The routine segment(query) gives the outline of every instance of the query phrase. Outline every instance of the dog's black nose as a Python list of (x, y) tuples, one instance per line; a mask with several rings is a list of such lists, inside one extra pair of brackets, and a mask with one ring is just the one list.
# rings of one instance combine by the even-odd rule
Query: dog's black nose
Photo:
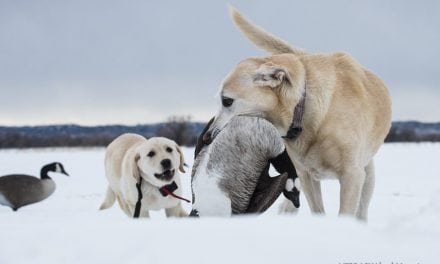
[(212, 143), (212, 135), (211, 131), (207, 131), (203, 136), (202, 138), (203, 142), (206, 145), (210, 145), (208, 144)]
[(169, 159), (165, 159), (161, 161), (161, 164), (164, 169), (168, 169), (171, 168), (171, 160)]

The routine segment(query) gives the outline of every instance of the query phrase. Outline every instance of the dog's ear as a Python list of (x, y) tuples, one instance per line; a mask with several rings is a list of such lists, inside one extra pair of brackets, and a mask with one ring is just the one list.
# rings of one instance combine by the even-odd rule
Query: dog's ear
[(254, 83), (259, 86), (268, 86), (272, 88), (276, 88), (284, 84), (291, 85), (291, 78), (289, 73), (286, 68), (280, 65), (276, 65), (272, 63), (265, 63), (260, 66), (256, 71), (253, 78)]
[(138, 162), (140, 159), (140, 152), (136, 149), (131, 148), (127, 151), (125, 156), (123, 158), (122, 162), (122, 166), (123, 174), (131, 175), (136, 182), (137, 183), (139, 183), (141, 179), (141, 175), (139, 165), (138, 167)]
[(185, 173), (184, 166), (185, 165), (184, 156), (182, 151), (180, 147), (176, 144), (176, 149), (180, 156), (180, 161), (179, 170), (183, 173)]
[(138, 162), (140, 158), (140, 154), (138, 153), (136, 153), (133, 160), (132, 169), (132, 174), (135, 179), (137, 183), (140, 182), (140, 170), (138, 166)]

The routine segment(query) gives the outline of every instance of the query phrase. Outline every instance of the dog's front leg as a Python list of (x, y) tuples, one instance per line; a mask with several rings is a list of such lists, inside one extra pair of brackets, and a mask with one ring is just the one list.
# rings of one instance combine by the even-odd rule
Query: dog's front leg
[(355, 216), (358, 208), (359, 203), (361, 196), (362, 188), (365, 178), (365, 170), (360, 170), (354, 169), (348, 171), (344, 174), (340, 176), (340, 206), (339, 215), (348, 215)]
[(303, 192), (309, 205), (309, 207), (312, 213), (320, 214), (324, 214), (325, 212), (323, 202), (321, 189), (321, 185), (319, 181), (314, 179), (312, 174), (307, 172), (302, 172), (299, 174), (300, 180), (301, 178), (302, 190)]
[[(133, 204), (129, 204), (127, 203), (126, 205), (128, 209), (126, 213), (131, 218), (136, 218), (134, 217), (135, 207), (137, 207)], [(149, 212), (149, 210), (141, 209), (139, 214), (139, 218), (148, 218), (150, 217)]]
[(169, 208), (166, 208), (165, 211), (167, 217), (187, 217), (188, 215), (183, 208), (180, 202), (179, 203), (177, 206)]
[(132, 217), (134, 211), (131, 211), (129, 206), (122, 197), (118, 195), (117, 198), (118, 203), (120, 207), (123, 211), (128, 217)]
[(141, 210), (140, 215), (140, 217), (145, 218), (149, 218), (150, 217), (149, 212), (148, 210)]

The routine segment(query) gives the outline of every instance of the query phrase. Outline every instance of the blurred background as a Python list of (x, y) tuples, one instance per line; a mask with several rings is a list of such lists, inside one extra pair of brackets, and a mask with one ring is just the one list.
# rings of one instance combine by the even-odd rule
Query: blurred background
[(110, 0), (80, 1), (14, 1), (0, 0), (0, 126), (15, 126), (70, 124), (91, 126), (115, 124), (131, 125), (164, 122), (178, 119), (193, 122), (205, 122), (215, 114), (218, 103), (215, 95), (225, 75), (241, 60), (250, 56), (263, 56), (267, 54), (255, 48), (234, 26), (229, 16), (227, 4), (232, 4), (257, 24), (297, 46), (311, 52), (325, 52), (344, 51), (350, 53), (363, 65), (381, 77), (389, 87), (393, 102), (393, 121), (413, 120), (432, 123), (440, 120), (440, 69), (438, 62), (440, 58), (440, 3), (436, 1), (359, 1), (337, 0), (294, 1), (288, 0), (264, 1), (205, 1), (199, 0), (177, 1), (116, 1)]

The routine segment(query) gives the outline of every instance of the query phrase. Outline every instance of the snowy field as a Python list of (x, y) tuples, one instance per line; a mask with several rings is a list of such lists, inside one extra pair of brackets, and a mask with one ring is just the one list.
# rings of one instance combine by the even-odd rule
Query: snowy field
[[(151, 219), (134, 220), (127, 218), (117, 206), (105, 211), (98, 211), (106, 188), (103, 166), (104, 149), (56, 149), (0, 150), (0, 175), (20, 172), (38, 176), (42, 165), (54, 161), (62, 162), (70, 176), (52, 175), (58, 186), (53, 196), (41, 203), (25, 207), (16, 212), (0, 205), (0, 264), (19, 263), (170, 263), (285, 263), (350, 263), (415, 264), (440, 263), (440, 144), (386, 144), (376, 156), (376, 188), (370, 208), (370, 221), (366, 224), (350, 219), (337, 217), (338, 199), (338, 185), (336, 181), (324, 181), (323, 188), (327, 216), (311, 216), (304, 197), (298, 215), (279, 216), (276, 211), (281, 199), (265, 214), (260, 216), (235, 217), (231, 219), (210, 218), (206, 219), (166, 219), (163, 212), (153, 213)], [(186, 175), (182, 175), (185, 197), (190, 198), (190, 176), (188, 167)], [(192, 165), (193, 149), (185, 149), (187, 164)], [(190, 204), (184, 204), (186, 210), (190, 210)]]

